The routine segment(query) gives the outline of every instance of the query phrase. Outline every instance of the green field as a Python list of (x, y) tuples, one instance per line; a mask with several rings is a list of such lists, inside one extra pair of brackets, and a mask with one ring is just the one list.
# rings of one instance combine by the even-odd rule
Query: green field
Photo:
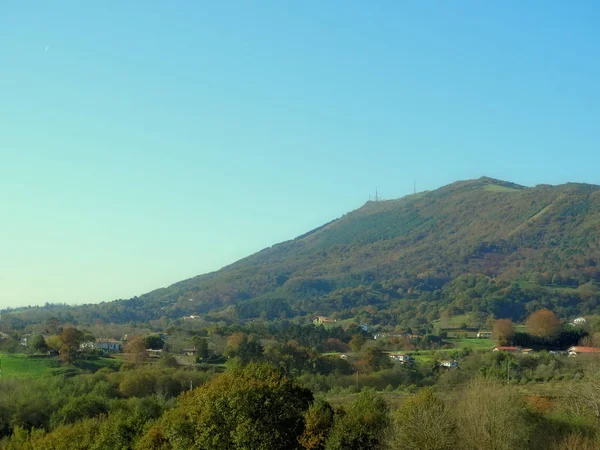
[(491, 350), (496, 344), (494, 340), (490, 339), (479, 339), (476, 338), (472, 339), (446, 339), (449, 343), (453, 344), (456, 349), (468, 348), (472, 349)]
[(444, 328), (449, 327), (454, 327), (459, 328), (462, 323), (466, 323), (468, 322), (468, 318), (466, 314), (462, 314), (464, 315), (458, 315), (450, 317), (444, 325), (442, 328), (442, 322), (440, 319), (433, 321), (433, 324), (436, 329)]
[(348, 319), (338, 320), (335, 322), (321, 324), (327, 329), (334, 328), (339, 326), (345, 329), (349, 327), (352, 323), (356, 323), (356, 319), (352, 318)]
[(2, 375), (3, 378), (7, 377), (28, 378), (35, 378), (45, 376), (52, 375), (59, 369), (59, 365), (58, 361), (52, 358), (29, 358), (23, 354), (0, 354), (0, 360)]
[(491, 192), (503, 192), (501, 193), (507, 192), (514, 193), (519, 192), (519, 190), (505, 186), (494, 184), (489, 184), (485, 186), (482, 188), (486, 191)]
[(69, 374), (87, 372), (94, 372), (102, 368), (107, 367), (117, 370), (120, 366), (121, 362), (119, 360), (108, 358), (101, 358), (78, 361), (75, 365), (66, 367), (62, 366), (57, 358), (37, 357), (29, 357), (24, 354), (18, 354), (0, 354), (0, 358), (1, 374), (2, 378), (36, 378), (64, 374)]

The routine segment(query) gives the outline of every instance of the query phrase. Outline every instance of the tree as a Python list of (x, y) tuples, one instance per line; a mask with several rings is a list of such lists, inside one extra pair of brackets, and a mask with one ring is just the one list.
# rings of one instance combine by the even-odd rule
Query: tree
[(130, 362), (134, 364), (141, 364), (145, 362), (148, 358), (148, 354), (146, 351), (146, 344), (144, 338), (137, 336), (139, 337), (135, 337), (128, 342), (125, 347), (125, 352)]
[(162, 338), (158, 335), (147, 335), (144, 339), (145, 347), (148, 349), (159, 350), (163, 349), (165, 343), (164, 342)]
[(496, 340), (499, 345), (506, 345), (510, 343), (512, 338), (515, 334), (515, 329), (513, 323), (511, 319), (500, 319), (495, 321), (492, 331), (493, 336)]
[(358, 352), (361, 350), (363, 346), (366, 342), (366, 338), (361, 334), (355, 334), (350, 341), (349, 344), (353, 352)]
[(46, 322), (46, 331), (50, 334), (59, 334), (63, 331), (60, 327), (60, 323), (59, 319), (55, 317), (50, 317)]
[(552, 338), (560, 331), (560, 322), (555, 313), (548, 309), (544, 308), (532, 313), (527, 319), (526, 324), (528, 332), (532, 335), (541, 338)]
[(60, 351), (60, 350), (62, 343), (60, 335), (52, 335), (45, 339), (48, 348), (49, 348), (56, 351)]
[(172, 355), (168, 353), (164, 353), (161, 357), (158, 362), (159, 366), (165, 368), (175, 368), (179, 366), (179, 364), (176, 358)]
[(329, 434), (330, 429), (333, 424), (334, 418), (334, 412), (331, 406), (325, 401), (321, 399), (317, 399), (309, 408), (305, 417), (305, 428), (303, 433), (299, 440), (302, 447), (307, 450), (324, 450), (326, 441)]
[(60, 357), (63, 362), (67, 362), (69, 363), (74, 361), (80, 348), (80, 344), (84, 341), (84, 334), (81, 330), (71, 327), (67, 327), (69, 328), (64, 328), (60, 336), (61, 345), (60, 348)]
[(48, 347), (44, 338), (41, 334), (35, 334), (37, 335), (33, 335), (29, 341), (29, 346), (37, 352), (41, 352), (45, 351), (49, 348)]
[(243, 363), (247, 363), (251, 361), (260, 359), (263, 355), (264, 349), (262, 345), (259, 341), (255, 340), (249, 340), (245, 335), (236, 351), (236, 356), (240, 358)]
[(364, 353), (363, 358), (364, 362), (361, 364), (362, 370), (359, 372), (377, 371), (391, 367), (392, 363), (388, 355), (383, 353), (380, 348), (376, 347), (369, 347)]
[(527, 443), (531, 437), (529, 425), (528, 408), (522, 395), (517, 391), (503, 385), (484, 380), (475, 380), (469, 384), (461, 394), (460, 399), (454, 408), (457, 425), (457, 441), (462, 443), (461, 447), (467, 450), (508, 450), (528, 448)]
[(342, 414), (336, 415), (335, 420), (326, 444), (326, 450), (375, 450), (380, 448), (384, 441), (384, 431), (389, 423), (388, 411), (384, 400), (371, 391), (363, 391), (357, 398)]
[(196, 354), (198, 359), (203, 360), (207, 359), (210, 355), (210, 353), (207, 340), (203, 337), (195, 336), (193, 339), (194, 345), (196, 350)]
[(271, 365), (251, 363), (245, 366), (235, 366), (229, 371), (212, 379), (207, 383), (182, 397), (178, 406), (166, 413), (152, 430), (153, 438), (146, 436), (142, 440), (155, 448), (158, 442), (161, 449), (178, 450), (190, 449), (211, 450), (291, 450), (301, 448), (298, 440), (304, 431), (305, 415), (313, 399), (312, 394), (308, 389), (302, 388)]
[(409, 450), (449, 450), (454, 449), (456, 444), (455, 425), (450, 409), (437, 397), (431, 388), (425, 388), (417, 395), (405, 401), (394, 415), (394, 426), (390, 444), (392, 448), (399, 448)]

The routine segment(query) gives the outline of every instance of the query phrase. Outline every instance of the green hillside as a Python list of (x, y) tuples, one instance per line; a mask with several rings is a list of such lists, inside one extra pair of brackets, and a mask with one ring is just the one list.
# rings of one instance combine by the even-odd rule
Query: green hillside
[(270, 319), (319, 314), (336, 314), (341, 318), (357, 315), (373, 322), (390, 323), (423, 317), (434, 318), (441, 308), (449, 308), (456, 314), (508, 316), (519, 320), (530, 310), (541, 305), (550, 306), (563, 316), (598, 311), (600, 277), (596, 265), (600, 257), (600, 186), (572, 183), (556, 186), (542, 185), (530, 188), (489, 178), (457, 182), (434, 191), (415, 194), (395, 200), (370, 202), (338, 219), (293, 240), (275, 245), (213, 273), (192, 278), (129, 300), (106, 303), (69, 310), (76, 318), (92, 321), (99, 317), (117, 322), (210, 313), (210, 317), (245, 320), (259, 317)]

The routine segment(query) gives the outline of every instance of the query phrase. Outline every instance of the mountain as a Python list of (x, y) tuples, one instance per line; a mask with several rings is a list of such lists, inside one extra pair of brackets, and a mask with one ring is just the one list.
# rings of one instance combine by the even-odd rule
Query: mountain
[(540, 306), (552, 307), (561, 315), (599, 312), (600, 273), (596, 267), (600, 257), (600, 186), (572, 183), (557, 186), (541, 185), (530, 187), (484, 177), (476, 180), (460, 181), (438, 189), (392, 200), (366, 202), (362, 207), (295, 239), (272, 246), (213, 273), (198, 276), (132, 299), (82, 307), (76, 310), (79, 317), (89, 320), (99, 316), (112, 321), (145, 320), (194, 314), (207, 314), (215, 319), (243, 320), (260, 317), (268, 319), (334, 314), (342, 318), (357, 315), (378, 324), (406, 321), (419, 317), (421, 321), (434, 319), (444, 307), (456, 313), (491, 314), (521, 319), (531, 310)]

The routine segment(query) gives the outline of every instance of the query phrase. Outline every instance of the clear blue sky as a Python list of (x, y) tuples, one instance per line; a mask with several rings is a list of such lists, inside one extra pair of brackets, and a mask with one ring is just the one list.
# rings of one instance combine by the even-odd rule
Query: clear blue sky
[(384, 199), (410, 194), (416, 178), (418, 190), (432, 189), (456, 180), (486, 175), (529, 185), (575, 181), (600, 184), (600, 5), (595, 1), (295, 1), (227, 1), (31, 2), (3, 0), (0, 13), (0, 307), (55, 302), (82, 303), (130, 297), (220, 267), (267, 246), (291, 238), (360, 206), (377, 187)]

